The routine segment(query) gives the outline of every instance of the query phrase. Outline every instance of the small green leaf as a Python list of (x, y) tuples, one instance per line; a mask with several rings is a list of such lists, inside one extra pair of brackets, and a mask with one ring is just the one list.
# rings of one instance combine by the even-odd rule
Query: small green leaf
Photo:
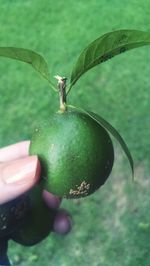
[(126, 155), (129, 161), (131, 167), (132, 173), (133, 177), (134, 175), (134, 165), (132, 157), (130, 152), (127, 146), (127, 145), (120, 134), (119, 133), (114, 127), (103, 118), (100, 116), (92, 112), (88, 112), (86, 113), (90, 115), (88, 116), (90, 116), (96, 121), (100, 124), (113, 135), (120, 144)]
[(79, 108), (69, 105), (69, 107), (76, 109), (84, 113), (85, 113), (93, 119), (102, 126), (115, 137), (120, 144), (126, 155), (129, 161), (131, 167), (132, 173), (133, 178), (134, 176), (134, 164), (131, 153), (130, 152), (125, 142), (117, 130), (108, 122), (103, 118), (100, 116), (92, 112), (91, 112), (84, 110), (83, 109), (78, 107)]
[(31, 50), (22, 48), (10, 47), (0, 47), (0, 56), (1, 56), (17, 60), (25, 62), (29, 64), (43, 77), (48, 81), (53, 88), (54, 90), (54, 87), (50, 80), (49, 75), (48, 65), (47, 64), (44, 58), (39, 54)]
[(71, 75), (71, 81), (69, 90), (84, 73), (95, 66), (102, 63), (115, 56), (131, 49), (150, 44), (150, 33), (136, 30), (119, 30), (113, 32), (107, 33), (104, 35), (100, 37), (87, 46), (80, 55), (76, 63), (73, 68)]

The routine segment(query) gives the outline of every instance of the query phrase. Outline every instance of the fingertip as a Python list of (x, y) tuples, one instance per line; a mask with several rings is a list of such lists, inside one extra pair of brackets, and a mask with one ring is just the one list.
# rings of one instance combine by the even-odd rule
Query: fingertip
[(59, 234), (64, 235), (68, 234), (71, 230), (72, 226), (72, 219), (69, 213), (65, 210), (61, 209), (62, 210), (59, 210), (56, 216), (53, 227), (53, 231), (54, 231)]
[(57, 196), (54, 195), (46, 190), (43, 190), (43, 198), (49, 208), (58, 209), (61, 203), (61, 198)]
[(29, 190), (39, 181), (41, 168), (40, 163), (37, 156), (28, 156), (28, 157), (2, 164), (1, 167), (1, 172), (0, 185), (1, 189), (0, 198), (0, 203), (3, 203), (13, 199), (23, 194)]
[(3, 162), (8, 162), (14, 160), (15, 160), (26, 157), (27, 155), (28, 157), (30, 142), (30, 140), (27, 140), (13, 144), (10, 145), (2, 148), (0, 148), (0, 161)]

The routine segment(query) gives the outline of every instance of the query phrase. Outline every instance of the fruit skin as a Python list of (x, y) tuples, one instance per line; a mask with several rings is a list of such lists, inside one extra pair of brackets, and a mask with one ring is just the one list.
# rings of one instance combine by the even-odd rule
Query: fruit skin
[(4, 204), (0, 205), (0, 238), (1, 238), (8, 235), (12, 232), (18, 229), (21, 225), (23, 221), (23, 219), (27, 212), (30, 205), (30, 202), (27, 194), (25, 194), (15, 199)]
[(40, 242), (48, 236), (52, 230), (54, 221), (56, 214), (56, 210), (52, 209), (49, 208), (44, 201), (42, 197), (42, 195), (43, 185), (40, 184), (35, 187), (30, 191), (29, 195), (30, 203), (30, 207), (24, 218), (24, 220), (21, 226), (18, 230), (11, 234), (11, 239), (20, 244), (26, 246), (32, 246)]
[(110, 173), (114, 162), (114, 151), (112, 142), (106, 130), (87, 114), (77, 111), (68, 110), (62, 113), (56, 113), (50, 116), (48, 120), (44, 122), (41, 126), (36, 129), (31, 141), (30, 150), (31, 155), (37, 154), (40, 160), (42, 168), (42, 177), (47, 180), (45, 188), (52, 193), (61, 197), (74, 198), (84, 197), (92, 193), (104, 184)]

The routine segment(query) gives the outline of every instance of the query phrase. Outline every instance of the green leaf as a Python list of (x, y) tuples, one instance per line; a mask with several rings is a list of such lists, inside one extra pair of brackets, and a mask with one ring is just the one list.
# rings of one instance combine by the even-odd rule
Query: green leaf
[(22, 48), (10, 47), (0, 47), (0, 56), (1, 56), (17, 60), (25, 62), (29, 64), (43, 77), (48, 81), (53, 88), (54, 90), (54, 87), (50, 80), (49, 75), (48, 65), (47, 64), (44, 58), (39, 54), (31, 50)]
[(85, 113), (93, 119), (99, 124), (102, 126), (109, 132), (113, 135), (120, 144), (126, 155), (129, 161), (131, 167), (132, 173), (133, 178), (134, 176), (134, 164), (131, 153), (130, 152), (127, 146), (127, 145), (120, 134), (119, 133), (110, 123), (100, 116), (92, 112), (87, 111), (82, 109), (83, 108), (79, 108), (69, 105), (69, 107), (76, 109), (84, 113)]
[(120, 30), (108, 33), (100, 37), (87, 46), (80, 55), (75, 64), (72, 71), (71, 76), (70, 89), (69, 87), (69, 91), (71, 88), (76, 82), (80, 77), (82, 75), (90, 69), (97, 65), (102, 63), (115, 56), (131, 49), (150, 44), (150, 33), (136, 30)]
[(132, 173), (133, 177), (134, 175), (134, 164), (133, 159), (128, 147), (127, 146), (127, 145), (122, 137), (116, 129), (108, 122), (103, 118), (100, 116), (92, 112), (88, 112), (86, 113), (90, 115), (88, 116), (90, 116), (96, 121), (100, 124), (112, 134), (120, 144), (126, 155), (129, 161), (131, 167)]

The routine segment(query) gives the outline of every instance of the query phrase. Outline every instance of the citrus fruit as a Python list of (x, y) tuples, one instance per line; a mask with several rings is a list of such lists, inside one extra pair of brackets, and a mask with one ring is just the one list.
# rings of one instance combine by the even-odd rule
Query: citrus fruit
[(42, 177), (46, 180), (45, 184), (45, 188), (50, 192), (61, 197), (74, 198), (84, 197), (92, 193), (104, 184), (110, 173), (113, 165), (114, 157), (114, 151), (112, 142), (109, 135), (105, 129), (93, 119), (85, 113), (71, 110), (68, 110), (63, 112), (59, 112), (52, 115), (36, 129), (31, 141), (30, 150), (30, 155), (37, 154), (40, 160), (42, 169)]
[(11, 238), (16, 242), (22, 245), (26, 246), (30, 246), (34, 245), (38, 243), (48, 236), (51, 231), (53, 226), (54, 220), (56, 214), (56, 210), (52, 209), (49, 208), (46, 204), (42, 198), (42, 187), (38, 186), (37, 186), (29, 192), (30, 206), (25, 216), (22, 224), (18, 230), (17, 230), (11, 234)]

